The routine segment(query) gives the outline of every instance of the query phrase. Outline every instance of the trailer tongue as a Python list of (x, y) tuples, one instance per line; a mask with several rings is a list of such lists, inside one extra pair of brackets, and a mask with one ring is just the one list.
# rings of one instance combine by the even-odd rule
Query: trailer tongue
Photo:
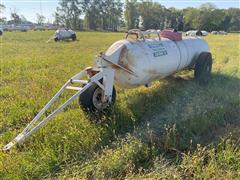
[[(102, 53), (95, 58), (96, 64), (95, 68), (90, 67), (85, 69), (74, 76), (65, 83), (65, 84), (45, 106), (35, 117), (20, 134), (3, 148), (3, 151), (9, 151), (15, 144), (23, 142), (24, 140), (43, 126), (75, 99), (79, 97), (79, 102), (82, 108), (92, 111), (103, 111), (115, 102), (116, 95), (114, 84), (114, 79), (119, 86), (127, 88), (133, 88), (142, 85), (147, 85), (155, 80), (161, 79), (183, 69), (194, 69), (195, 78), (204, 83), (208, 80), (211, 72), (212, 62), (211, 54), (209, 51), (208, 45), (204, 40), (197, 38), (187, 38), (183, 39), (178, 32), (172, 32), (168, 30), (160, 33), (159, 31), (151, 30), (143, 32), (139, 30), (131, 30), (127, 32), (126, 39), (115, 43), (104, 53)], [(39, 120), (55, 101), (65, 90), (75, 90), (76, 93), (44, 119)], [(136, 35), (137, 39), (127, 39), (129, 35)], [(156, 34), (159, 38), (147, 38), (152, 34)]]
[[(87, 90), (92, 87), (96, 86), (100, 88), (101, 94), (100, 100), (95, 100), (100, 97), (86, 97), (91, 98), (91, 102), (95, 102), (100, 101), (100, 106), (92, 103), (92, 107), (84, 102), (80, 102), (83, 108), (87, 109), (92, 111), (98, 109), (96, 110), (102, 111), (110, 105), (112, 101), (114, 77), (114, 69), (110, 68), (105, 64), (110, 64), (122, 69), (128, 73), (133, 73), (122, 67), (109, 61), (101, 55), (96, 59), (103, 61), (104, 67), (99, 68), (95, 68), (89, 67), (80, 72), (67, 81), (63, 86), (45, 106), (35, 117), (20, 134), (15, 137), (11, 142), (4, 146), (3, 151), (7, 151), (11, 149), (15, 144), (23, 142), (24, 140), (43, 126), (55, 116), (75, 99), (81, 96)], [(40, 122), (39, 120), (55, 101), (65, 90), (73, 90), (77, 91), (76, 93), (44, 119)], [(90, 79), (84, 80), (86, 76)], [(80, 85), (77, 87), (72, 85), (76, 85)]]

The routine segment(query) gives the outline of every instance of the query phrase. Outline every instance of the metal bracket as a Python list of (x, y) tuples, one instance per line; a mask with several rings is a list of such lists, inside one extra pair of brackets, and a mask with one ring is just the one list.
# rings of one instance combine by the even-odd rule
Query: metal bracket
[(138, 39), (140, 38), (144, 40), (145, 40), (145, 35), (149, 35), (148, 36), (150, 39), (150, 35), (153, 34), (157, 35), (159, 39), (160, 40), (161, 40), (160, 36), (160, 32), (159, 30), (151, 29), (144, 31), (142, 31), (138, 29), (133, 29), (129, 30), (127, 33), (126, 31), (126, 35), (125, 38), (127, 39), (129, 35), (136, 35), (137, 40)]
[[(3, 147), (3, 151), (7, 151), (11, 149), (15, 144), (23, 142), (24, 140), (43, 126), (55, 116), (75, 99), (81, 94), (85, 91), (94, 83), (98, 84), (99, 86), (104, 89), (106, 88), (102, 85), (100, 86), (99, 81), (99, 80), (103, 78), (103, 71), (101, 70), (96, 74), (90, 78), (90, 81), (83, 80), (79, 79), (82, 78), (87, 75), (87, 68), (74, 76), (64, 84), (64, 85), (54, 96), (45, 106), (34, 118), (20, 134), (15, 137), (12, 141)], [(49, 115), (44, 119), (36, 124), (45, 112), (66, 89), (78, 90), (77, 91), (77, 92), (64, 103), (61, 105), (56, 109)], [(86, 85), (82, 87), (68, 86), (75, 83), (84, 85)]]
[(132, 71), (128, 69), (127, 69), (124, 67), (118, 64), (114, 63), (111, 61), (102, 56), (101, 57), (102, 59), (107, 62), (113, 65), (113, 69), (114, 67), (114, 66), (119, 68), (123, 70), (136, 77), (138, 76)]

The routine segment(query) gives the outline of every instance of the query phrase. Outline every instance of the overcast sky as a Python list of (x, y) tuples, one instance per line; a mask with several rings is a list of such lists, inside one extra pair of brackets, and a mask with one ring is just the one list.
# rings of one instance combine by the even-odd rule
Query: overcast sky
[[(58, 0), (0, 0), (0, 3), (5, 5), (6, 7), (5, 11), (2, 15), (8, 19), (9, 19), (11, 11), (15, 11), (19, 14), (23, 15), (24, 16), (29, 20), (33, 22), (37, 21), (36, 20), (36, 13), (43, 14), (51, 23), (54, 19), (53, 15), (55, 11), (58, 4)], [(158, 2), (160, 3), (166, 7), (174, 7), (180, 9), (188, 7), (199, 7), (201, 4), (209, 2), (214, 3), (218, 8), (225, 9), (231, 7), (240, 8), (240, 0), (195, 0), (197, 1), (191, 0), (155, 0), (153, 1)], [(124, 0), (122, 1), (125, 2)]]

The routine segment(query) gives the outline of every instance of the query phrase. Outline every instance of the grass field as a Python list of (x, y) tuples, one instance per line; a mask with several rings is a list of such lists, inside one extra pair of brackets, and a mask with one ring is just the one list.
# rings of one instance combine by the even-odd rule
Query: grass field
[[(210, 35), (205, 38), (209, 43), (214, 60), (212, 78), (208, 86), (200, 86), (194, 81), (192, 72), (184, 72), (156, 83), (149, 88), (142, 87), (130, 90), (121, 89), (117, 88), (117, 100), (110, 115), (97, 118), (98, 123), (91, 123), (93, 117), (89, 117), (79, 108), (77, 100), (22, 145), (14, 148), (8, 153), (0, 152), (0, 179), (31, 179), (54, 178), (63, 179), (67, 178), (80, 179), (111, 178), (124, 179), (203, 179), (238, 179), (240, 175), (240, 79), (239, 65), (240, 59), (240, 34), (230, 34), (226, 36), (216, 36)], [(46, 42), (53, 32), (30, 32), (25, 33), (17, 32), (7, 32), (1, 37), (0, 46), (1, 71), (0, 88), (0, 148), (18, 134), (54, 94), (70, 77), (86, 67), (91, 65), (95, 55), (104, 50), (117, 40), (123, 38), (123, 33), (78, 32), (79, 42)], [(58, 103), (65, 101), (69, 94), (65, 94)]]

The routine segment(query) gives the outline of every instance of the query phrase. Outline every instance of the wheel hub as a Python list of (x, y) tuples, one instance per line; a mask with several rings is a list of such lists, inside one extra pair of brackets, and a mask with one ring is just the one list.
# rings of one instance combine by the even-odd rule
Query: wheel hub
[(104, 94), (103, 90), (101, 88), (97, 88), (94, 93), (93, 96), (93, 100), (92, 98), (93, 104), (95, 107), (97, 109), (101, 111), (105, 109), (106, 107), (107, 109), (108, 103), (109, 102), (104, 102), (102, 101), (102, 97)]

